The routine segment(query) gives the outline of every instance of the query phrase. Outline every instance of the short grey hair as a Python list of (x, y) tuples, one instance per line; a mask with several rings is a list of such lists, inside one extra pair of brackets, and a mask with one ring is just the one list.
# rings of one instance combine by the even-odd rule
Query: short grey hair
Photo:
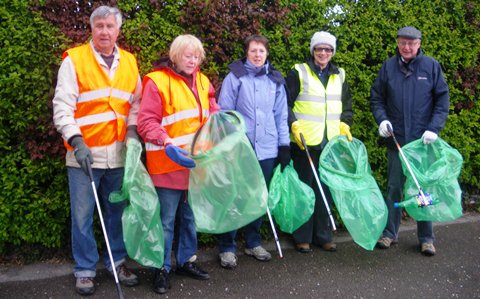
[(106, 18), (111, 15), (114, 15), (119, 30), (122, 24), (122, 15), (119, 9), (115, 7), (105, 6), (100, 6), (94, 10), (90, 17), (90, 23), (92, 30), (94, 25), (94, 20), (97, 18)]

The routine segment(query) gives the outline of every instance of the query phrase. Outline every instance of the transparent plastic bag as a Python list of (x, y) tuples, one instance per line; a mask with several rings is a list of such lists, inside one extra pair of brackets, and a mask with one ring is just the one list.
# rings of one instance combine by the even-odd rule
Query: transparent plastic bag
[[(432, 204), (421, 208), (417, 205), (406, 205), (405, 209), (410, 216), (418, 221), (433, 221), (437, 222), (448, 221), (452, 221), (462, 216), (461, 189), (457, 179), (460, 174), (463, 162), (461, 154), (442, 139), (438, 138), (435, 142), (427, 145), (420, 139), (413, 141), (401, 148), (409, 163), (412, 170), (423, 192), (429, 193), (432, 198)], [(403, 172), (406, 177), (406, 181), (404, 187), (404, 201), (414, 198), (420, 192), (402, 158), (402, 164)]]
[(355, 242), (362, 247), (368, 250), (373, 250), (386, 225), (388, 215), (388, 211), (385, 202), (378, 186), (372, 175), (365, 146), (361, 141), (355, 138), (350, 143), (344, 135), (338, 135), (329, 142), (324, 149), (320, 157), (320, 173), (321, 179), (329, 188), (338, 211), (344, 224)]
[(129, 204), (125, 209), (122, 216), (122, 223), (124, 242), (129, 256), (142, 265), (151, 267), (160, 268), (163, 266), (164, 256), (164, 237), (162, 224), (160, 218), (160, 206), (157, 193), (148, 173), (140, 159), (142, 151), (142, 146), (138, 140), (131, 138), (127, 140), (127, 147), (124, 178), (121, 191), (113, 192), (108, 199), (112, 202), (119, 202), (125, 200), (129, 200)]
[(262, 171), (251, 145), (245, 133), (245, 128), (242, 116), (238, 113), (233, 111), (214, 113), (198, 131), (191, 146), (191, 156), (195, 161), (196, 167), (190, 170), (188, 200), (194, 214), (197, 231), (207, 233), (222, 233), (234, 230), (242, 227), (257, 219), (266, 213), (268, 193)]
[(285, 168), (282, 173), (280, 165), (275, 168), (273, 176), (270, 183), (268, 202), (269, 209), (271, 210), (276, 222), (282, 231), (288, 233), (292, 233), (302, 225), (308, 221), (313, 213), (315, 202), (315, 195), (313, 190), (307, 185), (300, 180), (297, 173), (293, 167), (292, 161)]

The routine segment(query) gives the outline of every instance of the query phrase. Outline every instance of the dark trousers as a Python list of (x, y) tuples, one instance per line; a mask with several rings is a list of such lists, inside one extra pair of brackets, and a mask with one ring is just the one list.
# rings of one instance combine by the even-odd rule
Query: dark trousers
[[(262, 216), (244, 227), (245, 247), (250, 249), (261, 245), (261, 239), (260, 230), (262, 223)], [(217, 236), (218, 242), (219, 252), (236, 252), (236, 244), (235, 240), (237, 232), (237, 230), (224, 233)], [(273, 174), (274, 167), (276, 163), (276, 159), (268, 159), (259, 161), (259, 163), (263, 173), (267, 187), (268, 188), (270, 182)]]
[[(292, 153), (292, 158), (295, 170), (297, 171), (300, 180), (312, 188), (315, 194), (315, 204), (313, 216), (292, 234), (293, 239), (296, 244), (303, 243), (312, 243), (319, 246), (332, 241), (332, 229), (327, 210), (322, 197), (308, 159), (306, 151), (300, 149), (297, 145), (292, 143), (291, 145)], [(316, 171), (318, 175), (319, 159), (321, 153), (321, 149), (309, 147), (309, 151)], [(327, 186), (322, 183), (322, 188), (329, 204), (331, 205), (331, 194)]]
[[(397, 241), (402, 215), (402, 209), (393, 207), (395, 202), (399, 202), (403, 200), (404, 192), (403, 192), (405, 181), (405, 177), (403, 174), (401, 161), (397, 150), (388, 149), (388, 181), (386, 203), (388, 210), (388, 218), (386, 227), (383, 233), (383, 236)], [(434, 239), (433, 227), (431, 221), (417, 221), (417, 236), (420, 243), (433, 243)]]

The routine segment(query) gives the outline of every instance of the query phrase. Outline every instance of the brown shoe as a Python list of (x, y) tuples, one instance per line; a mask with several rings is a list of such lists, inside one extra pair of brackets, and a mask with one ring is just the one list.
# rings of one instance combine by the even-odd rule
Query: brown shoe
[(377, 247), (381, 249), (386, 249), (390, 248), (394, 240), (387, 237), (381, 237), (377, 242)]
[(298, 243), (300, 244), (296, 244), (296, 250), (301, 253), (308, 253), (312, 252), (312, 248), (311, 250), (310, 245), (309, 243)]
[(329, 243), (322, 244), (321, 247), (323, 250), (330, 252), (335, 252), (337, 250), (337, 246), (336, 244), (332, 242), (327, 242)]
[(77, 279), (76, 277), (76, 282), (75, 289), (77, 293), (83, 296), (86, 295), (90, 295), (94, 293), (95, 291), (94, 278), (92, 277), (78, 277)]
[[(125, 266), (125, 264), (122, 264), (116, 268), (117, 276), (120, 283), (125, 286), (130, 287), (135, 286), (139, 284), (138, 277)], [(111, 270), (110, 273), (113, 277), (113, 273)]]
[(422, 243), (421, 246), (421, 253), (426, 256), (433, 256), (437, 253), (436, 252), (434, 245), (431, 243)]

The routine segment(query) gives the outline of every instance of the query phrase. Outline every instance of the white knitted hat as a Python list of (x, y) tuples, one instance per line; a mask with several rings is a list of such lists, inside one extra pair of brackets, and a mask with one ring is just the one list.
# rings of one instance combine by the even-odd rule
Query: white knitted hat
[(336, 49), (336, 37), (331, 34), (327, 32), (323, 31), (319, 32), (315, 32), (313, 36), (312, 37), (310, 44), (310, 51), (313, 56), (314, 47), (319, 44), (325, 44), (329, 45), (333, 48), (333, 52), (332, 56), (335, 55)]

